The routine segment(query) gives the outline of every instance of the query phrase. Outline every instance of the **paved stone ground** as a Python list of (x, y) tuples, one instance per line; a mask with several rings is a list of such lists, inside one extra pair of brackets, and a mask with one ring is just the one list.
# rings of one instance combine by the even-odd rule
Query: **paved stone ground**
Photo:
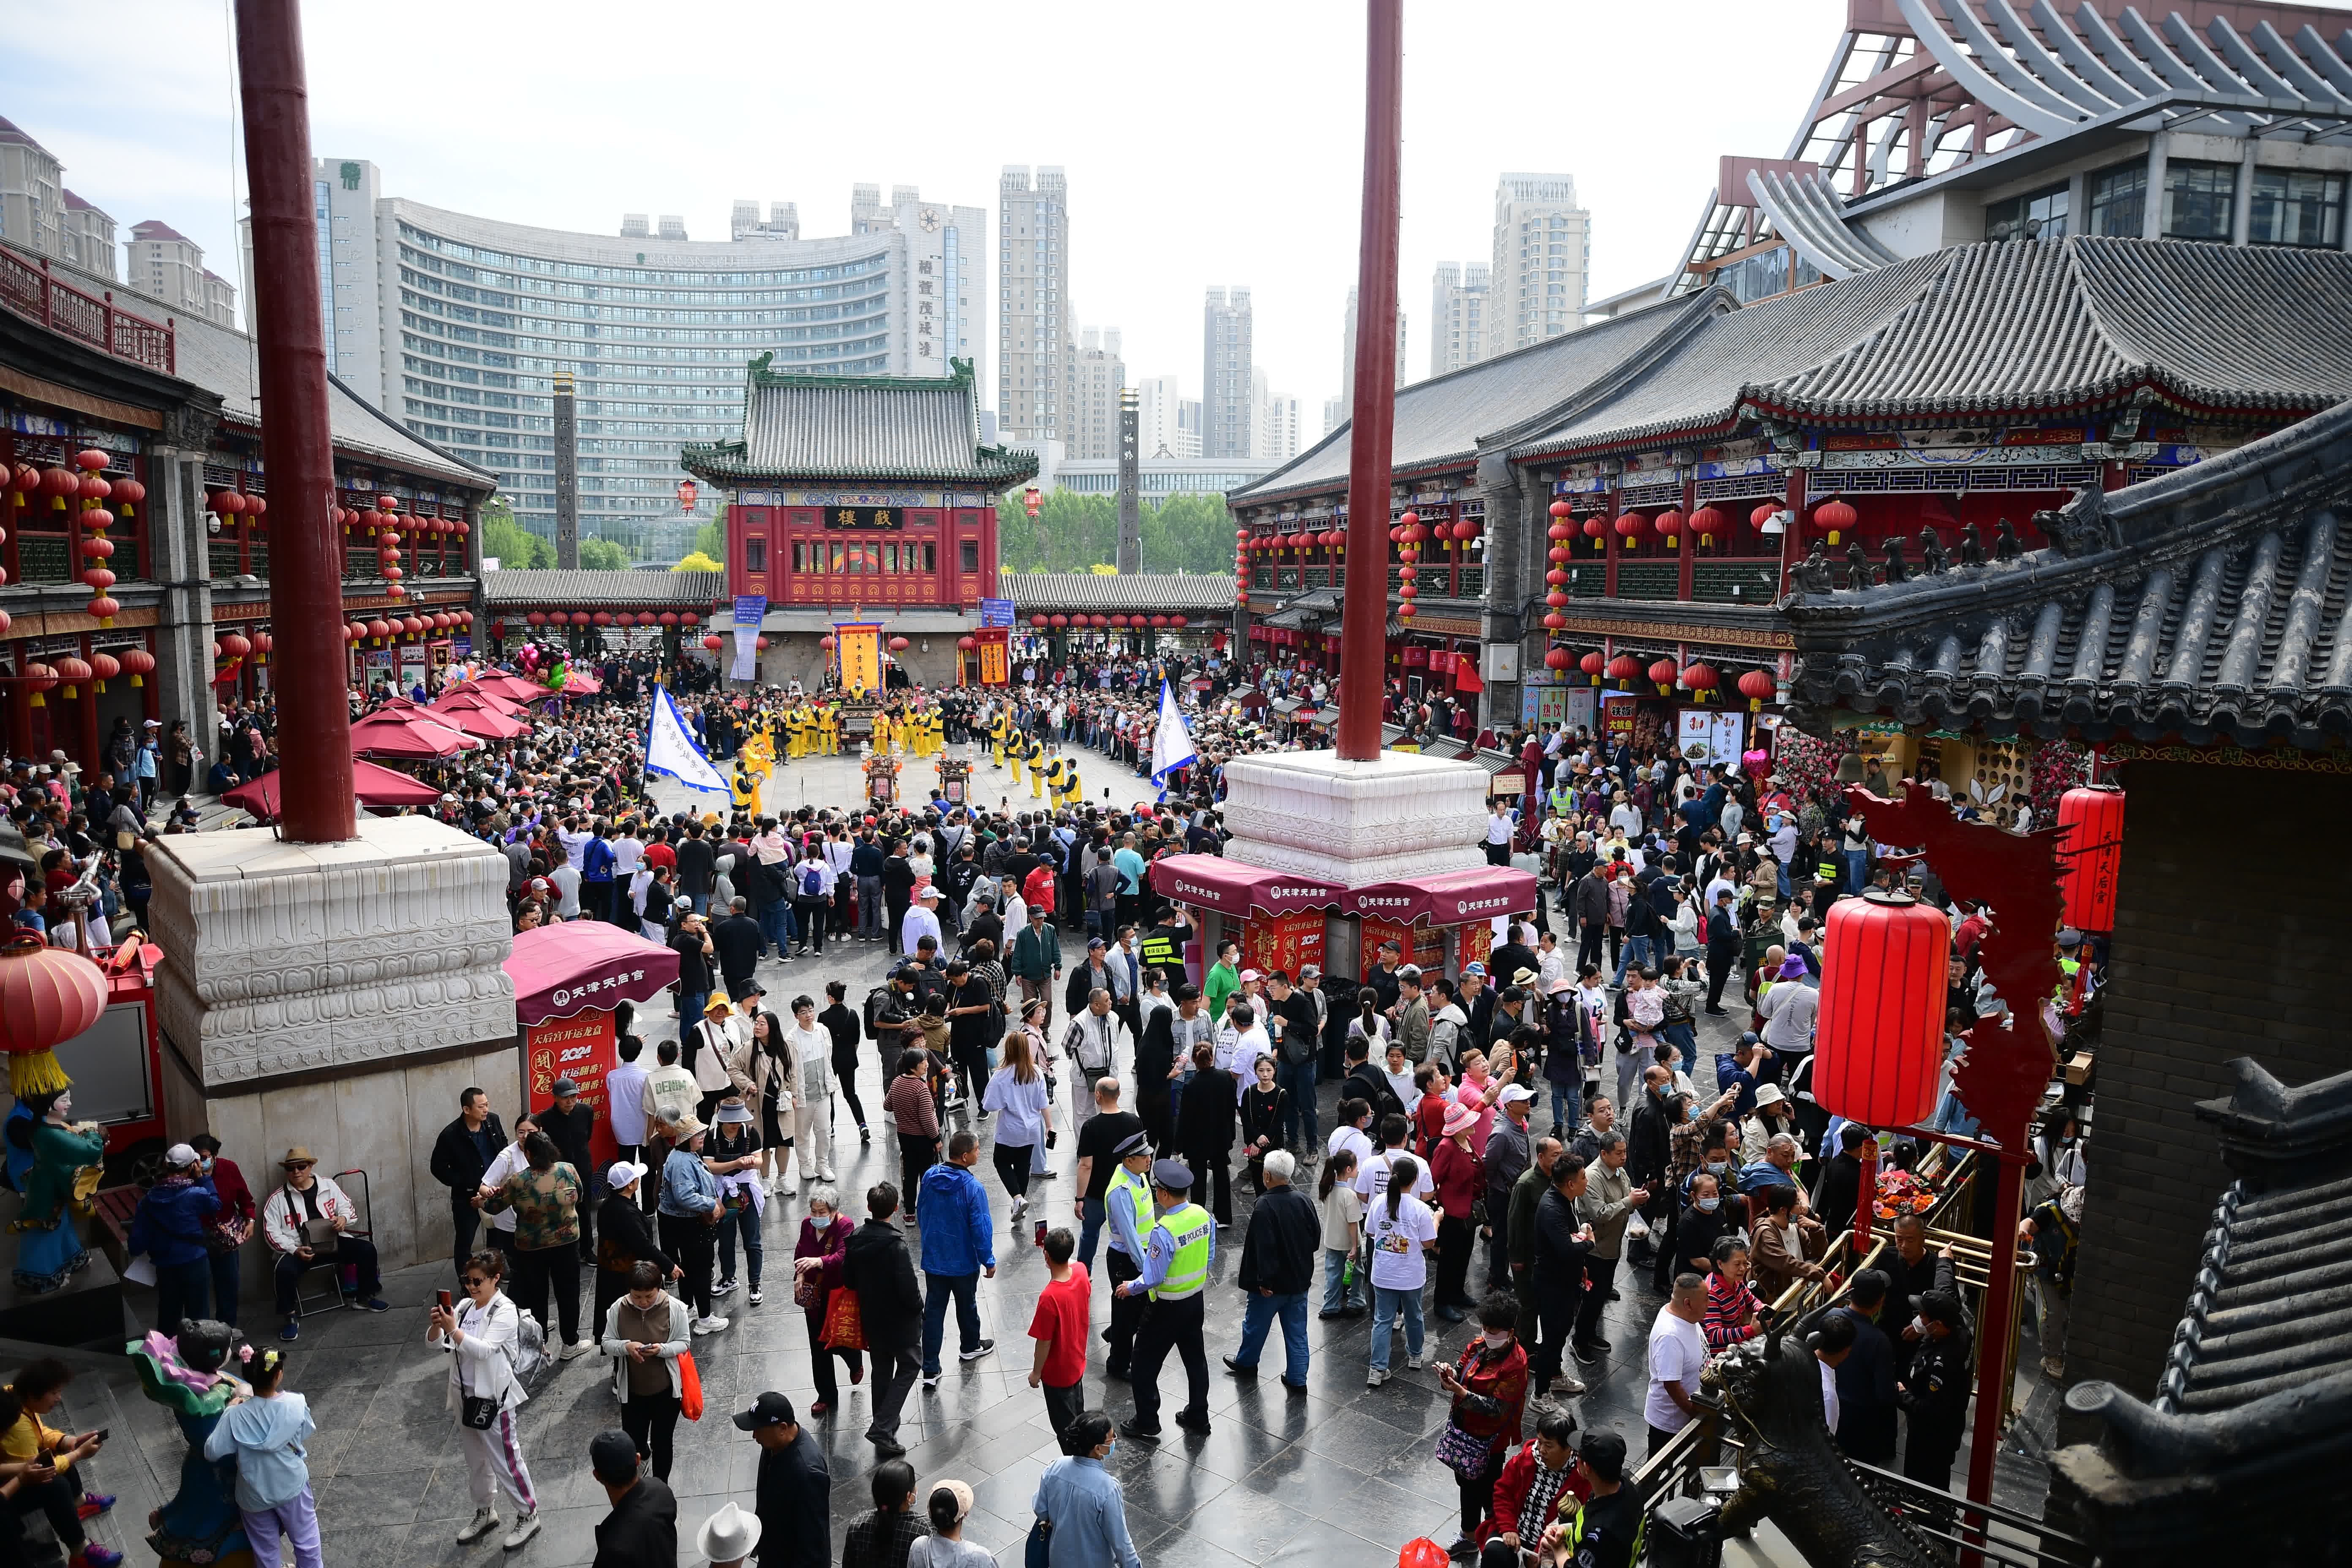
[[(1283, 1393), (1277, 1346), (1269, 1344), (1258, 1384), (1237, 1384), (1218, 1363), (1238, 1340), (1239, 1299), (1232, 1284), (1250, 1199), (1237, 1191), (1235, 1228), (1223, 1234), (1211, 1287), (1212, 1434), (1203, 1439), (1173, 1427), (1157, 1446), (1121, 1440), (1115, 1453), (1132, 1533), (1145, 1563), (1193, 1568), (1384, 1563), (1411, 1537), (1453, 1538), (1458, 1502), (1453, 1477), (1431, 1457), (1449, 1404), (1431, 1371), (1405, 1372), (1402, 1346), (1388, 1386), (1367, 1391), (1368, 1321), (1310, 1321), (1307, 1394)], [(445, 1273), (417, 1268), (386, 1281), (391, 1314), (325, 1313), (306, 1322), (292, 1384), (310, 1394), (320, 1431), (310, 1449), (329, 1562), (340, 1568), (509, 1561), (537, 1568), (588, 1563), (606, 1502), (585, 1466), (589, 1437), (618, 1421), (601, 1356), (562, 1365), (522, 1413), (523, 1441), (547, 1521), (541, 1537), (517, 1553), (502, 1554), (495, 1540), (459, 1547), (454, 1533), (471, 1511), (453, 1417), (444, 1410), (445, 1361), (423, 1344), (424, 1304)], [(978, 1501), (967, 1535), (1017, 1566), (1037, 1475), (1057, 1455), (1040, 1394), (1026, 1387), (1028, 1320), (1047, 1268), (1034, 1245), (1002, 1229), (997, 1276), (979, 1289), (984, 1332), (998, 1342), (992, 1357), (961, 1364), (950, 1354), (939, 1390), (911, 1395), (900, 1437), (923, 1480), (959, 1476), (973, 1486)], [(750, 1501), (757, 1451), (724, 1417), (764, 1389), (782, 1389), (803, 1408), (814, 1396), (803, 1314), (791, 1303), (789, 1254), (804, 1205), (789, 1196), (771, 1208), (765, 1228), (772, 1258), (763, 1307), (729, 1298), (733, 1327), (695, 1345), (709, 1409), (701, 1424), (680, 1423), (673, 1487), (680, 1498), (682, 1543), (727, 1497)], [(1641, 1452), (1642, 1349), (1657, 1299), (1627, 1283), (1602, 1331), (1619, 1347), (1578, 1405), (1586, 1428), (1616, 1428)], [(817, 1426), (834, 1472), (834, 1553), (850, 1521), (867, 1507), (869, 1387), (845, 1387), (845, 1408)], [(857, 1001), (887, 967), (875, 944), (850, 944), (825, 958), (761, 966), (778, 1005), (839, 977)], [(859, 787), (853, 760), (838, 757), (780, 768), (767, 789), (770, 806), (850, 802)], [(896, 1149), (886, 1134), (861, 1148), (846, 1106), (837, 1101), (835, 1170), (853, 1215), (867, 1184), (898, 1176)], [(1075, 1163), (1066, 1142), (1041, 1208), (1056, 1224), (1070, 1213)], [(1087, 1398), (1121, 1418), (1132, 1409), (1127, 1385), (1104, 1381), (1095, 1352)], [(1431, 1318), (1430, 1356), (1456, 1354), (1475, 1324), (1444, 1325)], [(1727, 1020), (1703, 1019), (1702, 1047), (1710, 1058), (1736, 1037)], [(860, 1068), (860, 1096), (878, 1114), (879, 1056)], [(1172, 1359), (1162, 1381), (1171, 1408), (1181, 1402), (1181, 1364)], [(902, 776), (917, 797), (929, 785), (929, 766), (911, 762)], [(1108, 1321), (1108, 1285), (1097, 1269), (1094, 1325)], [(1002, 1225), (1005, 1207), (983, 1152), (980, 1168)], [(674, 1032), (674, 1024), (647, 1016), (640, 1025), (649, 1041)], [(1329, 1131), (1337, 1086), (1324, 1085), (1319, 1126)], [(1007, 795), (1006, 776), (982, 767), (982, 791)], [(152, 1455), (171, 1464), (169, 1440), (159, 1436)]]

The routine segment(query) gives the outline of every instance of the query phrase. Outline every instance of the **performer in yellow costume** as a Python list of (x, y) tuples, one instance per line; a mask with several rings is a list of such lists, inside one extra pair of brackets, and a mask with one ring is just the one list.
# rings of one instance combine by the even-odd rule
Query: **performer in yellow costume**
[(877, 709), (873, 715), (872, 725), (874, 752), (878, 755), (887, 755), (892, 752), (895, 728), (890, 713), (887, 709)]
[(739, 764), (733, 778), (732, 797), (735, 810), (740, 814), (750, 815), (758, 802), (758, 786), (739, 755)]
[(1010, 728), (1009, 715), (1001, 708), (991, 719), (988, 732), (993, 753), (993, 765), (1001, 769), (1005, 765)]
[(1062, 759), (1065, 771), (1062, 777), (1058, 803), (1065, 807), (1075, 808), (1080, 803), (1081, 786), (1078, 760), (1073, 755)]
[(1045, 748), (1042, 741), (1033, 736), (1028, 739), (1026, 745), (1033, 798), (1044, 799)]
[(828, 756), (839, 754), (839, 717), (837, 706), (825, 702), (819, 708), (819, 731), (822, 753)]

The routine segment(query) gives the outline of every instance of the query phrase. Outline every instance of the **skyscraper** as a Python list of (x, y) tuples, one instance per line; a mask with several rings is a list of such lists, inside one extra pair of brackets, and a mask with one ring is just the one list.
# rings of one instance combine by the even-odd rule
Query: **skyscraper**
[[(63, 168), (53, 153), (5, 119), (0, 117), (0, 237), (24, 252), (57, 258), (112, 281), (118, 279), (115, 219), (62, 185)], [(130, 286), (144, 290), (144, 279), (134, 276)]]
[(1246, 288), (1211, 287), (1206, 292), (1204, 328), (1202, 457), (1248, 458), (1254, 451), (1253, 329), (1250, 290)]
[(1112, 458), (1118, 455), (1118, 413), (1126, 370), (1120, 357), (1121, 335), (1118, 328), (1098, 329), (1090, 327), (1082, 331), (1079, 345), (1071, 358), (1065, 395), (1066, 457), (1086, 459)]
[(1070, 416), (1062, 405), (1074, 347), (1067, 283), (1069, 226), (1064, 170), (1057, 166), (1038, 166), (1034, 185), (1028, 165), (1005, 165), (1000, 180), (999, 372), (997, 399), (1001, 431), (1008, 437), (1067, 438)]
[[(1343, 319), (1343, 344), (1341, 384), (1339, 395), (1343, 419), (1350, 416), (1354, 401), (1356, 350), (1358, 339), (1358, 310), (1357, 289), (1350, 287)], [(1400, 307), (1397, 313), (1396, 382), (1401, 386), (1411, 381), (1407, 359), (1408, 313)]]
[(1589, 272), (1590, 215), (1577, 205), (1573, 178), (1570, 174), (1505, 174), (1499, 178), (1496, 199), (1491, 271), (1486, 303), (1486, 353), (1489, 357), (1579, 328), (1586, 301)]
[(1480, 362), (1486, 355), (1486, 309), (1491, 271), (1486, 264), (1443, 262), (1436, 268), (1433, 281), (1430, 373), (1433, 377)]
[(160, 220), (145, 220), (134, 226), (128, 247), (127, 285), (178, 310), (194, 313), (224, 327), (235, 328), (237, 289), (205, 266), (202, 247)]
[(1139, 456), (1144, 459), (1192, 458), (1201, 456), (1197, 418), (1198, 403), (1181, 398), (1179, 376), (1160, 375), (1141, 378), (1137, 386), (1139, 426)]

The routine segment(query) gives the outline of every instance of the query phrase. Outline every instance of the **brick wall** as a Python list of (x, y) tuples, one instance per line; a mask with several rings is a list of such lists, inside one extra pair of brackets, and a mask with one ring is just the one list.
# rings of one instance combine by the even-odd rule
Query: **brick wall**
[[(2318, 845), (2352, 818), (2352, 774), (2280, 773), (2137, 761), (2123, 769), (2128, 801), (2105, 1037), (2098, 1051), (2089, 1184), (2069, 1346), (2069, 1382), (2098, 1377), (2149, 1399), (2193, 1280), (2196, 1259), (2213, 1207), (2228, 1183), (2213, 1129), (2196, 1121), (2193, 1103), (2229, 1092), (2223, 1063), (2249, 1054), (2291, 1085), (2352, 1067), (2341, 1007), (2346, 977), (2352, 974), (2352, 928)], [(2090, 1438), (2093, 1427), (2061, 1426), (2062, 1442)]]

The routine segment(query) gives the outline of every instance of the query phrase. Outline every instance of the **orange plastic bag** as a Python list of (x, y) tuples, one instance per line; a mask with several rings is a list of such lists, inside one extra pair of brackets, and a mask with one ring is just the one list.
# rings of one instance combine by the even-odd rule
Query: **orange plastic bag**
[(688, 1420), (699, 1421), (704, 1412), (704, 1396), (696, 1363), (691, 1352), (684, 1352), (677, 1357), (680, 1384), (680, 1410)]

